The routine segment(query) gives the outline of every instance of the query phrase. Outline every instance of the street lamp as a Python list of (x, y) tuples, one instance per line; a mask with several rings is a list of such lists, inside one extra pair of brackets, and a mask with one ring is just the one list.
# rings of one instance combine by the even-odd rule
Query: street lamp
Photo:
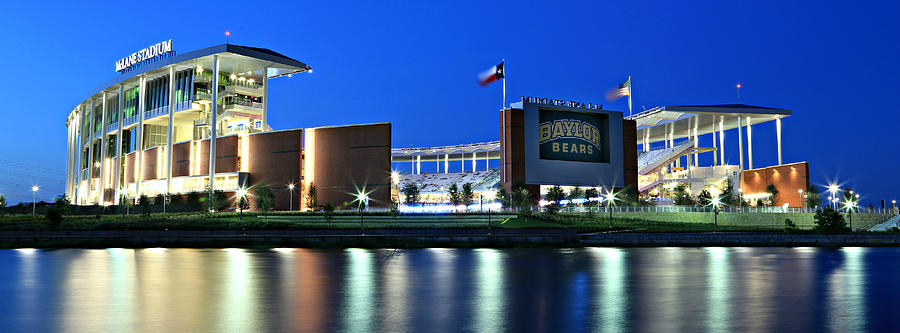
[(717, 231), (717, 217), (719, 213), (719, 207), (721, 203), (719, 196), (715, 196), (712, 200), (712, 204), (714, 207), (714, 230)]
[(32, 216), (35, 216), (36, 208), (36, 193), (39, 189), (40, 188), (36, 185), (35, 185), (31, 188), (33, 192), (33, 209)]
[(613, 218), (612, 213), (611, 206), (614, 202), (615, 198), (614, 194), (611, 189), (606, 193), (607, 209), (609, 213), (609, 225), (611, 229), (612, 227), (612, 222)]
[(289, 183), (291, 184), (288, 184), (288, 187), (290, 194), (289, 211), (292, 211), (292, 207), (293, 201), (292, 197), (295, 186), (293, 183)]
[[(836, 198), (836, 193), (839, 189), (838, 185), (834, 184), (830, 184), (828, 187), (828, 191), (831, 192), (831, 197), (834, 198)], [(836, 202), (832, 199), (832, 204), (834, 209), (836, 209)]]
[(805, 202), (803, 195), (803, 189), (798, 189), (798, 194), (799, 192), (800, 198), (801, 208), (804, 208), (805, 205), (804, 200)]
[(240, 218), (242, 221), (243, 210), (244, 204), (244, 200), (246, 200), (247, 190), (242, 187), (238, 189), (236, 193), (238, 198), (238, 206), (240, 213)]
[(852, 213), (853, 209), (856, 205), (855, 201), (851, 200), (852, 199), (848, 199), (844, 201), (844, 207), (847, 212), (849, 221), (849, 226), (852, 231)]

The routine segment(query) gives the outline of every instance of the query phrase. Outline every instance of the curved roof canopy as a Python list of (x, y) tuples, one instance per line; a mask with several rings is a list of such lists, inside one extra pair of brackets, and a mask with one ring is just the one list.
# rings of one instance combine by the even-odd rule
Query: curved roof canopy
[(140, 66), (130, 71), (124, 72), (119, 76), (92, 90), (82, 98), (76, 106), (89, 100), (96, 95), (122, 83), (128, 84), (129, 80), (145, 74), (150, 78), (167, 74), (166, 67), (174, 64), (177, 70), (181, 70), (200, 66), (211, 70), (213, 55), (218, 55), (220, 59), (219, 63), (221, 72), (236, 73), (257, 70), (267, 67), (269, 68), (267, 76), (273, 78), (307, 71), (312, 68), (304, 63), (268, 49), (230, 44), (219, 45), (159, 59)]

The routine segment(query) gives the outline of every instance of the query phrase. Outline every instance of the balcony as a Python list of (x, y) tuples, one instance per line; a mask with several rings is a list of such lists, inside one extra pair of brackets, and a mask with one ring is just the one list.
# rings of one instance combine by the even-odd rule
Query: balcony
[(256, 114), (262, 112), (263, 104), (259, 102), (254, 102), (249, 99), (239, 98), (228, 98), (225, 102), (224, 109), (227, 111), (240, 111), (252, 113)]
[(256, 82), (252, 82), (245, 80), (233, 80), (230, 85), (226, 86), (225, 92), (229, 94), (239, 94), (253, 96), (263, 96), (263, 84)]
[(118, 130), (119, 126), (119, 125), (118, 121), (113, 121), (113, 123), (109, 124), (105, 127), (105, 133), (110, 133)]
[(146, 114), (144, 119), (146, 120), (154, 118), (159, 116), (166, 115), (168, 114), (169, 110), (169, 109), (168, 105), (160, 107), (150, 110), (148, 110)]

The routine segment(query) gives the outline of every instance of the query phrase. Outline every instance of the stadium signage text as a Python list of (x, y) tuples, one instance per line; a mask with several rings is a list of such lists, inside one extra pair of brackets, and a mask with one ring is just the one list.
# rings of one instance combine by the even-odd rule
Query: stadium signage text
[(570, 101), (559, 99), (552, 99), (535, 97), (525, 96), (521, 96), (522, 101), (530, 103), (551, 105), (556, 106), (562, 106), (580, 108), (596, 110), (602, 110), (602, 104), (586, 103), (578, 101)]
[(122, 72), (130, 70), (148, 61), (152, 61), (162, 57), (166, 57), (174, 53), (172, 46), (172, 41), (171, 39), (158, 43), (133, 53), (117, 61), (115, 65), (116, 69), (116, 72)]
[[(556, 119), (551, 122), (541, 123), (539, 126), (539, 144), (551, 143), (551, 152), (556, 153), (580, 154), (588, 156), (594, 155), (594, 150), (600, 151), (600, 133), (598, 128), (587, 122), (575, 119)], [(574, 139), (574, 143), (572, 140), (559, 140), (562, 139)]]

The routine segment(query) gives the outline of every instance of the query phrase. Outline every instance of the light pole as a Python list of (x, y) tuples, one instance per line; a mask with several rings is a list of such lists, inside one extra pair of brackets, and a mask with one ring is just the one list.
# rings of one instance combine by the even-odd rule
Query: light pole
[(607, 209), (609, 213), (609, 224), (610, 230), (612, 227), (612, 223), (613, 217), (612, 213), (611, 206), (613, 203), (614, 199), (614, 195), (611, 189), (609, 192), (608, 190), (606, 197), (607, 205)]
[(288, 187), (290, 194), (289, 211), (292, 211), (292, 207), (293, 201), (292, 197), (294, 188), (295, 187), (293, 183), (289, 183), (291, 184), (288, 184)]
[(800, 196), (800, 200), (801, 206), (799, 207), (804, 208), (805, 206), (805, 204), (803, 194), (804, 191), (802, 189), (798, 189), (798, 192)]
[(839, 189), (837, 185), (835, 184), (830, 184), (828, 187), (828, 191), (831, 192), (832, 202), (833, 209), (837, 210), (836, 206), (836, 202), (834, 200), (835, 197), (836, 199), (836, 193)]
[(717, 196), (713, 198), (712, 203), (714, 207), (714, 230), (717, 231), (717, 218), (719, 211), (719, 207), (721, 203), (719, 197), (720, 196)]
[(36, 210), (36, 193), (39, 189), (40, 188), (36, 185), (35, 185), (31, 188), (33, 192), (33, 209), (32, 216), (35, 216)]

